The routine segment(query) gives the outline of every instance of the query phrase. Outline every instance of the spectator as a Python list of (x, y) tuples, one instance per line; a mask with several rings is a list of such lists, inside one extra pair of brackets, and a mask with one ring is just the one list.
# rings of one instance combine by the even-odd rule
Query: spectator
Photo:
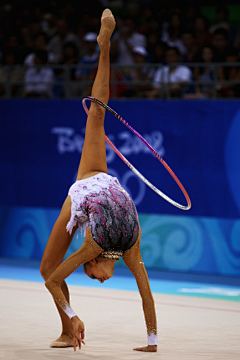
[(221, 6), (217, 8), (216, 13), (216, 24), (210, 27), (210, 31), (213, 35), (217, 29), (225, 29), (229, 34), (228, 41), (230, 46), (233, 46), (236, 40), (237, 36), (237, 31), (236, 27), (232, 26), (229, 21), (228, 19), (229, 17), (229, 11), (227, 7), (225, 6)]
[(233, 44), (235, 48), (239, 50), (240, 48), (240, 29), (238, 29), (238, 32), (237, 30), (236, 35), (234, 40), (234, 44)]
[(161, 63), (165, 64), (165, 57), (164, 55), (167, 47), (166, 43), (162, 42), (163, 41), (158, 41), (156, 44), (151, 58), (151, 62), (156, 64)]
[(89, 86), (88, 88), (84, 82), (85, 81), (92, 81), (93, 77), (93, 75), (95, 72), (95, 66), (92, 65), (97, 65), (99, 54), (99, 52), (97, 44), (97, 34), (92, 32), (86, 33), (83, 39), (85, 44), (86, 52), (86, 53), (78, 63), (78, 65), (82, 65), (84, 66), (89, 65), (89, 67), (78, 67), (75, 73), (75, 79), (82, 82), (81, 84), (78, 84), (79, 94), (84, 95), (83, 91), (84, 92), (89, 93)]
[(76, 35), (68, 30), (68, 27), (66, 21), (62, 19), (57, 22), (57, 33), (50, 41), (47, 46), (47, 50), (50, 52), (54, 53), (55, 57), (57, 61), (58, 62), (62, 55), (63, 49), (63, 47), (66, 42), (72, 42), (76, 43), (77, 46), (78, 44), (78, 39)]
[(194, 74), (194, 80), (201, 82), (201, 84), (197, 84), (196, 89), (194, 94), (187, 94), (186, 93), (185, 98), (190, 99), (195, 99), (208, 98), (213, 96), (215, 83), (212, 81), (214, 81), (215, 71), (216, 71), (213, 65), (209, 65), (213, 62), (213, 59), (214, 55), (213, 48), (209, 46), (204, 46), (201, 50), (200, 62), (204, 63), (209, 64), (208, 66), (196, 67), (193, 72)]
[(164, 22), (162, 32), (162, 40), (166, 42), (168, 41), (169, 36), (168, 32), (170, 26), (173, 30), (175, 39), (176, 38), (180, 38), (182, 29), (182, 27), (180, 15), (178, 12), (173, 12), (170, 17), (170, 21), (168, 22)]
[(35, 52), (34, 63), (35, 66), (30, 68), (26, 71), (25, 78), (25, 90), (24, 97), (35, 97), (48, 98), (52, 96), (52, 89), (54, 78), (54, 73), (52, 69), (44, 66), (47, 62), (47, 52), (43, 50), (39, 50)]
[(135, 26), (133, 21), (131, 18), (127, 18), (122, 21), (122, 25), (120, 25), (118, 30), (113, 37), (111, 49), (111, 54), (113, 58), (118, 64), (125, 65), (131, 65), (134, 63), (132, 50), (134, 46), (141, 46), (145, 48), (147, 47), (147, 40), (145, 35), (141, 34), (135, 30)]
[(211, 37), (212, 39), (210, 32), (208, 31), (209, 25), (209, 23), (206, 17), (202, 16), (199, 16), (196, 18), (194, 30), (195, 32), (195, 43), (198, 49), (200, 49), (204, 46), (207, 45), (211, 45)]
[(210, 27), (209, 31), (213, 34), (216, 30), (220, 29), (224, 29), (228, 31), (229, 33), (230, 29), (230, 25), (228, 21), (229, 13), (229, 11), (227, 7), (225, 6), (221, 6), (217, 8), (216, 13), (216, 23)]
[(33, 40), (32, 35), (28, 26), (25, 26), (21, 28), (21, 34), (22, 52), (23, 53), (22, 55), (23, 61), (27, 56), (27, 55), (33, 52), (34, 52), (34, 44)]
[(7, 95), (7, 83), (9, 80), (10, 86), (10, 95), (14, 97), (15, 96), (19, 96), (21, 93), (22, 87), (21, 83), (23, 82), (24, 76), (23, 68), (15, 66), (19, 63), (16, 49), (7, 49), (3, 55), (3, 65), (0, 69), (0, 97), (3, 97)]
[[(97, 64), (98, 59), (99, 55), (99, 52), (97, 44), (97, 34), (92, 32), (86, 33), (83, 39), (85, 44), (86, 53), (78, 63), (80, 65), (93, 65)], [(79, 67), (76, 71), (75, 76), (77, 80), (89, 79), (88, 78), (92, 76), (91, 75), (93, 71), (93, 68), (83, 68)]]
[(188, 5), (186, 9), (184, 9), (184, 25), (189, 28), (194, 30), (196, 19), (200, 14), (201, 12), (198, 5)]
[[(77, 4), (72, 1), (68, 1), (70, 0), (66, 1), (63, 10), (64, 18), (66, 21), (71, 27), (71, 29), (75, 29), (79, 21), (79, 12), (77, 7), (76, 9)], [(82, 8), (82, 3), (81, 6)]]
[(220, 68), (221, 71), (222, 69), (222, 75), (220, 78), (227, 81), (233, 80), (234, 81), (238, 81), (238, 83), (226, 84), (219, 84), (218, 89), (218, 96), (224, 98), (231, 98), (240, 97), (240, 72), (239, 59), (238, 50), (237, 50), (233, 48), (229, 48), (227, 51), (226, 56), (226, 62), (229, 63), (236, 63), (237, 65)]
[(62, 57), (59, 61), (59, 65), (64, 65), (68, 68), (68, 73), (66, 75), (66, 68), (60, 67), (55, 69), (55, 78), (54, 95), (59, 98), (59, 97), (63, 97), (65, 94), (64, 89), (65, 91), (65, 86), (63, 85), (64, 79), (66, 80), (67, 79), (71, 81), (68, 84), (69, 94), (73, 95), (77, 94), (76, 91), (77, 91), (77, 87), (74, 81), (75, 79), (76, 66), (78, 61), (78, 50), (76, 44), (73, 42), (68, 42), (64, 44)]
[(191, 81), (192, 76), (191, 71), (187, 66), (177, 64), (180, 58), (180, 54), (178, 48), (174, 47), (167, 49), (165, 53), (165, 57), (167, 65), (157, 70), (154, 76), (153, 89), (148, 93), (148, 97), (153, 98), (159, 96), (162, 91), (163, 96), (168, 96), (168, 89), (172, 98), (177, 98), (182, 97), (183, 93), (187, 91), (186, 86), (187, 82)]
[(57, 20), (55, 14), (51, 13), (47, 13), (43, 16), (43, 20), (41, 23), (41, 28), (43, 32), (47, 35), (47, 38), (51, 40), (57, 33)]
[(150, 31), (151, 33), (152, 25), (152, 21), (156, 22), (155, 26), (159, 27), (159, 22), (154, 19), (154, 12), (150, 5), (145, 5), (142, 9), (141, 14), (139, 18), (139, 22), (140, 22), (138, 29), (140, 33), (147, 35)]
[[(0, 56), (2, 53), (2, 60), (0, 57), (0, 63), (3, 63), (4, 61), (3, 57), (8, 53), (8, 51), (14, 52), (14, 57), (15, 55), (18, 64), (22, 63), (23, 57), (23, 52), (26, 50), (22, 49), (21, 38), (20, 34), (16, 35), (18, 34), (13, 33), (7, 36), (4, 32), (3, 30), (1, 34), (1, 28), (0, 31), (0, 45), (2, 45), (0, 49)], [(4, 36), (4, 34), (5, 35), (5, 39)], [(2, 40), (1, 38), (2, 36)]]
[(167, 36), (163, 36), (162, 39), (163, 43), (164, 41), (168, 47), (174, 47), (178, 48), (178, 51), (183, 55), (185, 51), (185, 48), (181, 39), (180, 40), (180, 35), (178, 38), (178, 32), (170, 25), (168, 29)]
[[(148, 67), (150, 66), (148, 65), (144, 65), (146, 66), (138, 67), (134, 68), (133, 71), (132, 76), (132, 80), (137, 80), (135, 81), (142, 80), (148, 80), (153, 77), (152, 69)], [(147, 50), (143, 47), (139, 46), (135, 46), (133, 49), (133, 52), (134, 64), (139, 65), (143, 65), (146, 63), (147, 55), (148, 55)]]
[[(121, 69), (117, 68), (112, 68), (111, 66), (110, 71), (110, 79), (109, 94), (109, 98), (119, 98), (123, 97), (128, 96), (128, 92), (127, 80), (125, 79)], [(89, 95), (91, 92), (91, 88), (97, 73), (97, 68), (95, 68), (89, 79), (90, 82), (91, 80), (91, 84), (89, 85), (88, 92), (86, 92), (86, 95)]]
[[(24, 60), (24, 65), (30, 66), (34, 66), (35, 51), (40, 50), (45, 50), (46, 52), (47, 42), (47, 37), (45, 33), (40, 33), (35, 37), (34, 46), (34, 51), (27, 55), (25, 59)], [(54, 53), (50, 52), (48, 52), (47, 55), (47, 61), (48, 63), (52, 63), (56, 62), (56, 58)]]
[[(126, 86), (124, 75), (120, 69), (112, 68), (110, 68), (110, 77), (109, 96), (111, 98), (120, 98), (125, 95), (124, 94), (127, 89), (127, 84)], [(120, 83), (113, 83), (111, 82), (115, 82), (116, 81)]]
[[(149, 82), (154, 79), (153, 78), (154, 73), (153, 68), (149, 68), (149, 65), (142, 66), (146, 63), (147, 54), (148, 55), (146, 50), (144, 47), (138, 46), (133, 48), (133, 52), (134, 64), (138, 65), (142, 65), (141, 67), (137, 67), (132, 69), (130, 73), (130, 77), (129, 79), (130, 81), (131, 87), (123, 93), (123, 96), (130, 97), (145, 97), (146, 91), (151, 89)], [(131, 84), (133, 82), (143, 82), (140, 84)]]
[(182, 33), (181, 26), (182, 28), (181, 23), (180, 15), (177, 13), (172, 13), (170, 23), (166, 30), (164, 31), (163, 32), (161, 40), (167, 44), (167, 46), (172, 47), (177, 47), (180, 53), (183, 54), (185, 49), (183, 44), (181, 40), (181, 31)]
[(155, 52), (155, 49), (158, 43), (159, 43), (159, 39), (161, 38), (159, 21), (158, 18), (153, 18), (149, 21), (148, 28), (147, 27), (148, 31), (146, 34), (147, 38), (147, 44), (148, 58), (147, 60), (151, 63)]
[[(60, 64), (67, 65), (72, 65), (77, 64), (78, 60), (78, 48), (75, 42), (67, 42), (64, 44), (62, 56), (59, 61), (58, 63)], [(74, 71), (74, 75), (75, 77), (75, 73)]]
[(16, 34), (11, 34), (6, 42), (6, 48), (8, 48), (12, 49), (19, 50), (19, 45), (20, 39), (18, 35)]
[(185, 62), (192, 62), (196, 61), (196, 57), (198, 49), (195, 43), (195, 39), (193, 30), (187, 29), (182, 32), (181, 38), (184, 48), (184, 52), (182, 56), (182, 61)]
[(225, 29), (219, 29), (214, 32), (212, 40), (212, 45), (214, 49), (214, 61), (217, 62), (223, 62), (225, 61), (227, 52), (229, 48), (229, 42), (228, 44), (229, 36), (229, 32)]

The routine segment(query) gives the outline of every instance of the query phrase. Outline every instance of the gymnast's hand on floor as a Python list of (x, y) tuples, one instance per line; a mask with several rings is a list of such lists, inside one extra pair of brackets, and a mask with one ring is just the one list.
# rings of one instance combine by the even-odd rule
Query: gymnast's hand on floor
[(76, 349), (78, 346), (80, 351), (81, 347), (82, 342), (85, 346), (84, 337), (84, 323), (76, 316), (75, 316), (70, 320), (72, 321), (73, 329), (73, 334), (74, 338), (73, 341), (74, 347), (74, 351), (76, 351)]
[(157, 345), (148, 345), (148, 346), (137, 348), (136, 348), (132, 350), (147, 352), (157, 352)]

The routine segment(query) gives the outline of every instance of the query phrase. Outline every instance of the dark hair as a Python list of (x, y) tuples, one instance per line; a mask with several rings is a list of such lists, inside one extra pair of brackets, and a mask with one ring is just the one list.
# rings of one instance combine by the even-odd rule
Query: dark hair
[(175, 28), (171, 25), (169, 25), (168, 28), (168, 33), (171, 38), (173, 36), (175, 32)]
[(216, 11), (217, 14), (221, 12), (224, 13), (224, 14), (227, 19), (229, 15), (229, 9), (225, 6), (219, 6)]
[(177, 16), (181, 22), (181, 17), (179, 12), (175, 11), (174, 11), (170, 14), (170, 18), (171, 20), (173, 16)]
[(229, 38), (229, 31), (224, 28), (218, 28), (213, 34), (213, 36), (218, 35), (223, 35), (226, 40), (230, 39)]
[(214, 47), (210, 45), (205, 45), (201, 47), (200, 52), (200, 62), (203, 62), (202, 54), (204, 49), (207, 48), (211, 50), (212, 51), (213, 59), (214, 57)]
[(231, 47), (230, 46), (227, 50), (226, 54), (226, 58), (228, 56), (235, 56), (239, 57), (239, 50), (235, 48)]
[(46, 64), (48, 59), (48, 55), (47, 51), (43, 50), (36, 50), (35, 52), (35, 56), (39, 58), (42, 63), (42, 64)]
[(186, 34), (191, 34), (194, 38), (195, 36), (195, 31), (191, 28), (184, 28), (181, 33), (181, 35)]
[(64, 44), (64, 49), (68, 48), (72, 48), (74, 51), (74, 57), (78, 57), (78, 49), (76, 43), (71, 41), (69, 41)]
[(20, 59), (18, 50), (14, 48), (8, 48), (3, 52), (2, 59), (2, 63), (5, 64), (6, 64), (6, 59), (8, 56), (9, 55), (13, 55), (15, 59), (15, 64), (20, 63)]
[(176, 51), (174, 52), (178, 55), (180, 55), (180, 52), (178, 48), (176, 47), (170, 47), (170, 46), (166, 48), (165, 53), (168, 51), (172, 51), (170, 50)]
[(208, 45), (207, 44), (203, 45), (200, 49), (198, 49), (196, 56), (196, 62), (204, 62), (202, 56), (203, 49), (207, 48), (211, 49), (211, 50), (213, 54), (214, 57), (214, 47), (212, 45)]
[(214, 53), (214, 47), (212, 45), (208, 45), (206, 44), (202, 46), (200, 50), (202, 52), (204, 48), (208, 48), (212, 50)]
[(158, 40), (155, 45), (156, 46), (161, 46), (162, 47), (165, 52), (168, 47), (167, 43), (160, 40)]
[(206, 30), (208, 30), (209, 26), (209, 22), (208, 18), (203, 15), (199, 15), (199, 17), (198, 15), (195, 21), (195, 23), (197, 19), (202, 19), (203, 20), (205, 24)]
[(43, 37), (44, 38), (46, 43), (48, 42), (48, 37), (46, 33), (42, 32), (39, 32), (41, 33), (36, 34), (34, 38), (34, 41), (36, 41), (38, 37)]

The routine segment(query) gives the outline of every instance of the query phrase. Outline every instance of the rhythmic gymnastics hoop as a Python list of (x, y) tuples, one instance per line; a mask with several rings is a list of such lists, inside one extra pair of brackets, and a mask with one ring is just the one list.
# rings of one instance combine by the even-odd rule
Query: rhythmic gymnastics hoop
[(158, 189), (152, 184), (132, 165), (122, 154), (115, 146), (105, 134), (105, 138), (107, 142), (116, 153), (134, 173), (147, 185), (160, 196), (174, 206), (183, 210), (189, 210), (191, 207), (191, 201), (187, 192), (182, 184), (170, 167), (168, 165), (152, 147), (138, 132), (134, 129), (115, 111), (107, 105), (93, 97), (87, 96), (82, 99), (82, 104), (85, 111), (88, 115), (88, 108), (86, 104), (86, 100), (90, 100), (90, 101), (100, 105), (107, 110), (112, 114), (119, 120), (131, 131), (148, 147), (155, 156), (162, 164), (172, 177), (177, 184), (181, 190), (187, 202), (187, 206), (182, 205), (172, 199)]

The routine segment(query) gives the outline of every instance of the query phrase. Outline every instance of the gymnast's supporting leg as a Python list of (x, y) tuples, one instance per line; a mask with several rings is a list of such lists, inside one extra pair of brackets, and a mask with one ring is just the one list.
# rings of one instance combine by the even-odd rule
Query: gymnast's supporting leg
[[(86, 178), (100, 172), (107, 172), (106, 152), (104, 123), (105, 111), (99, 104), (91, 103), (87, 121), (84, 144), (78, 171), (77, 180)], [(109, 52), (110, 54), (110, 39), (115, 26), (115, 20), (110, 10), (106, 9), (103, 13), (101, 23), (101, 29), (97, 40), (100, 47), (100, 52), (98, 68), (91, 95), (104, 103), (108, 104), (109, 96), (110, 59)]]
[[(45, 249), (40, 267), (40, 271), (45, 281), (49, 278), (49, 277), (61, 263), (65, 254), (70, 246), (71, 242), (77, 227), (75, 226), (71, 235), (66, 231), (66, 226), (68, 222), (71, 215), (71, 201), (69, 195), (62, 206), (61, 212), (52, 230)], [(52, 343), (51, 346), (62, 347), (68, 346), (72, 346), (72, 324), (68, 317), (59, 306), (55, 303), (61, 319), (62, 325), (62, 333), (61, 337)], [(68, 301), (69, 301), (69, 292), (65, 281), (62, 285), (62, 289)]]

